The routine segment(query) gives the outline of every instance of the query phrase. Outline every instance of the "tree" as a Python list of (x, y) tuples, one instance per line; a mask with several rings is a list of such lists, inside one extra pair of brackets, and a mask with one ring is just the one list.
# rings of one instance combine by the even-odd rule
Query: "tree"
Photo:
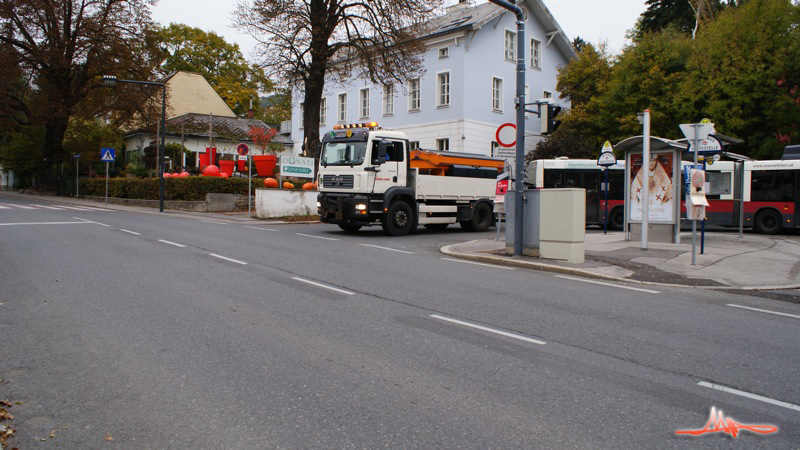
[(612, 59), (604, 42), (597, 47), (589, 43), (584, 43), (582, 47), (578, 52), (576, 59), (572, 60), (565, 66), (559, 68), (557, 87), (560, 97), (569, 99), (573, 107), (586, 104), (593, 98), (597, 97), (603, 91), (611, 76), (611, 69)]
[(156, 59), (152, 36), (149, 32), (151, 24), (147, 0), (108, 0), (101, 2), (70, 0), (0, 0), (0, 42), (6, 49), (1, 53), (12, 56), (19, 67), (26, 86), (13, 101), (18, 104), (26, 104), (29, 123), (42, 123), (44, 132), (40, 173), (48, 184), (53, 184), (55, 176), (54, 168), (66, 160), (62, 142), (72, 116), (96, 113), (99, 109), (87, 107), (105, 104), (106, 110), (110, 103), (102, 100), (99, 96), (88, 102), (94, 92), (100, 91), (99, 77), (103, 74), (128, 75), (139, 78), (150, 78)]
[(375, 83), (403, 82), (409, 74), (419, 71), (421, 64), (421, 53), (424, 48), (418, 36), (425, 31), (422, 24), (438, 10), (441, 0), (423, 2), (411, 0), (375, 0), (368, 2), (341, 0), (243, 0), (237, 7), (234, 17), (238, 26), (245, 29), (258, 40), (262, 63), (270, 76), (282, 81), (285, 85), (302, 89), (304, 97), (303, 120), (305, 153), (318, 158), (320, 105), (326, 74), (350, 77), (354, 73)]
[(695, 42), (696, 48), (688, 64), (689, 75), (679, 90), (679, 104), (683, 105), (683, 118), (693, 121), (706, 117), (712, 119), (718, 131), (746, 140), (744, 153), (755, 158), (779, 158), (784, 145), (800, 142), (800, 91), (800, 6), (787, 0), (750, 0), (739, 7), (723, 11), (715, 22), (709, 24), (699, 33)]
[(233, 111), (240, 116), (247, 112), (252, 100), (254, 110), (259, 108), (259, 92), (267, 92), (274, 88), (262, 69), (247, 63), (237, 44), (230, 44), (214, 32), (208, 32), (185, 25), (172, 23), (168, 27), (160, 28), (158, 34), (164, 48), (164, 60), (160, 69), (166, 74), (181, 70), (195, 72), (202, 74)]
[(247, 134), (253, 142), (260, 150), (262, 155), (268, 154), (276, 154), (276, 148), (271, 145), (272, 138), (277, 134), (277, 129), (251, 126)]
[[(96, 163), (100, 163), (100, 148), (110, 148), (121, 149), (123, 141), (119, 131), (114, 127), (103, 121), (96, 119), (87, 119), (76, 117), (72, 117), (70, 121), (64, 137), (63, 143), (64, 149), (67, 155), (80, 154), (81, 163), (91, 164)], [(117, 153), (117, 160), (119, 160), (121, 155)]]

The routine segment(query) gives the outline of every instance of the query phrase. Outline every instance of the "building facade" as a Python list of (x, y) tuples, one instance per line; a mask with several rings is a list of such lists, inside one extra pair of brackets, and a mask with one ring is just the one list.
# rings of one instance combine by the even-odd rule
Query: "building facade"
[[(474, 6), (465, 1), (448, 8), (446, 15), (432, 20), (425, 38), (424, 71), (401, 84), (375, 85), (368, 80), (358, 79), (340, 81), (330, 78), (326, 80), (321, 107), (320, 133), (327, 132), (336, 124), (373, 121), (388, 129), (405, 132), (413, 146), (422, 148), (493, 155), (497, 146), (495, 132), (504, 123), (516, 123), (515, 98), (516, 94), (517, 28), (514, 14), (491, 3)], [(569, 103), (559, 99), (556, 89), (558, 69), (576, 57), (574, 47), (540, 0), (525, 0), (519, 4), (526, 16), (525, 33), (526, 103), (550, 97), (554, 102), (566, 107)], [(302, 116), (302, 92), (294, 90), (291, 134), (297, 154), (303, 141)], [(540, 119), (534, 114), (526, 114), (526, 152), (532, 150), (540, 138)]]

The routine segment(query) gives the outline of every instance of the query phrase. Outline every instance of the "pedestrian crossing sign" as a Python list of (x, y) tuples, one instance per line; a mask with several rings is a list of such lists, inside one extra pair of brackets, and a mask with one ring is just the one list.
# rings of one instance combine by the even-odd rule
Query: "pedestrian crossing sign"
[(101, 151), (101, 161), (104, 162), (114, 162), (115, 158), (115, 149), (113, 148), (102, 148)]

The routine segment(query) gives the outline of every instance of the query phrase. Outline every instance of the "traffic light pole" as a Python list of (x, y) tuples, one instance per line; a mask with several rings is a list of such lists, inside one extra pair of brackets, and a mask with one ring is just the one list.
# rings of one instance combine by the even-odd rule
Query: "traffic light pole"
[(489, 0), (493, 3), (514, 13), (517, 19), (517, 58), (516, 99), (516, 150), (515, 177), (514, 184), (515, 188), (514, 205), (514, 256), (521, 256), (523, 252), (524, 205), (523, 205), (525, 130), (525, 54), (524, 50), (525, 46), (524, 32), (525, 26), (525, 18), (521, 8), (505, 0)]

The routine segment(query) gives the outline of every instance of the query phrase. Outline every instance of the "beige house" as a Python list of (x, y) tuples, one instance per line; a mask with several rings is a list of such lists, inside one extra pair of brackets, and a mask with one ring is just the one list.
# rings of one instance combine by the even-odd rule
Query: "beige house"
[[(201, 74), (183, 71), (179, 71), (168, 76), (165, 80), (167, 88), (167, 103), (166, 110), (167, 122), (166, 143), (181, 143), (194, 154), (186, 163), (191, 166), (197, 165), (200, 154), (213, 144), (219, 154), (226, 155), (233, 155), (238, 144), (244, 142), (253, 147), (247, 133), (252, 127), (269, 128), (264, 122), (251, 118), (238, 118)], [(145, 148), (156, 145), (159, 140), (157, 136), (152, 130), (140, 128), (128, 131), (124, 136), (126, 162), (140, 164), (143, 160)], [(273, 138), (273, 142), (283, 145), (286, 151), (291, 151), (292, 140), (279, 134)], [(175, 161), (167, 166), (183, 165), (183, 161)]]

